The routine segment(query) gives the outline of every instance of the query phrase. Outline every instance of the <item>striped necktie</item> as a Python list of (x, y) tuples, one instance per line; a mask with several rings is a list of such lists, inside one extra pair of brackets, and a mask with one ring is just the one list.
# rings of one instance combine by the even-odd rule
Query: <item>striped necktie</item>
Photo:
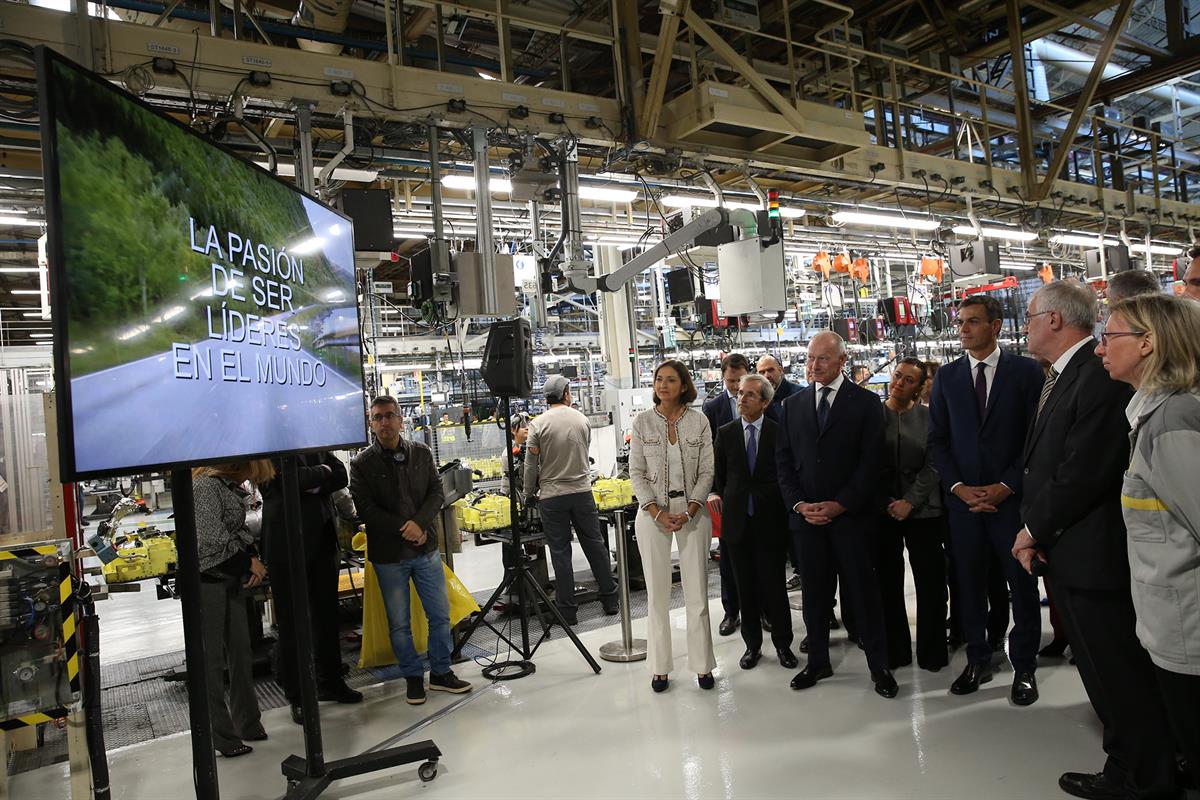
[(1035, 422), (1039, 419), (1042, 411), (1049, 397), (1052, 392), (1060, 373), (1053, 367), (1051, 367), (1046, 378), (1040, 395)]

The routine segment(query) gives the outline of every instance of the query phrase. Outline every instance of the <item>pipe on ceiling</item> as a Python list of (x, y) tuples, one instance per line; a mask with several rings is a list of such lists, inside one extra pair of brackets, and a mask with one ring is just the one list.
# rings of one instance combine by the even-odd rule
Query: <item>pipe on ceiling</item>
[[(1030, 48), (1037, 59), (1082, 76), (1089, 75), (1095, 60), (1092, 55), (1043, 38), (1031, 42)], [(1172, 88), (1165, 83), (1139, 91), (1169, 104), (1173, 102)], [(1200, 104), (1200, 94), (1180, 88), (1178, 92), (1181, 103), (1192, 106)], [(1104, 67), (1104, 79), (1114, 78), (1129, 72), (1129, 70), (1110, 63)]]

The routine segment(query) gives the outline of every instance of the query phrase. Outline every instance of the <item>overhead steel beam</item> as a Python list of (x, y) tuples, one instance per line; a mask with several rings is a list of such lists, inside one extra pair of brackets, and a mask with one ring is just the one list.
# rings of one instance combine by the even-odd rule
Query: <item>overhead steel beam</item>
[(672, 54), (679, 27), (680, 17), (672, 13), (666, 13), (661, 22), (661, 28), (653, 63), (649, 86), (646, 91), (646, 97), (640, 124), (641, 136), (646, 139), (655, 139), (664, 99), (667, 79), (673, 59)]
[(1021, 15), (1021, 0), (1006, 0), (1012, 78), (1015, 97), (1019, 153), (1022, 179), (1027, 197), (1037, 189), (1037, 180), (1034, 166), (1033, 133), (1028, 90)]
[[(1121, 31), (1128, 19), (1134, 0), (1121, 0), (1116, 9), (1108, 31), (1101, 43), (1096, 59), (1081, 91), (1078, 101), (1074, 104), (1071, 116), (1055, 150), (1048, 173), (1044, 181), (1038, 185), (1034, 200), (1041, 200), (1047, 197), (1070, 152), (1072, 143), (1082, 121), (1092, 103), (1093, 96), (1103, 77), (1104, 70), (1115, 47)], [(1008, 0), (1015, 6), (1018, 0)], [(1024, 153), (1021, 160), (1024, 164)]]
[(753, 66), (744, 58), (690, 8), (686, 8), (683, 13), (683, 19), (693, 31), (703, 39), (713, 51), (731, 67), (741, 73), (741, 77), (769, 104), (795, 128), (796, 132), (803, 132), (806, 127), (806, 119), (797, 109), (766, 80), (754, 70)]

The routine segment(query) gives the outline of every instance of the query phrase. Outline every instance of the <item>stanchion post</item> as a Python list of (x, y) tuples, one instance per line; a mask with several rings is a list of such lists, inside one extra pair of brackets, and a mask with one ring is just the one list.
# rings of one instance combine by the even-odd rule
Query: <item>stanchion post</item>
[(620, 598), (620, 616), (622, 635), (622, 640), (607, 643), (601, 647), (599, 652), (602, 659), (614, 662), (628, 662), (644, 660), (647, 656), (646, 641), (642, 639), (634, 639), (632, 632), (628, 567), (628, 555), (626, 541), (625, 512), (622, 508), (614, 512), (617, 548), (618, 579)]

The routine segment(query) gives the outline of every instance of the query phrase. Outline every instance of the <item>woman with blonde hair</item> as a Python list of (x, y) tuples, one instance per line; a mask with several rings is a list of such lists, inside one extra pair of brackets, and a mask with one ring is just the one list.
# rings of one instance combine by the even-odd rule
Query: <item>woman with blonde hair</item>
[(653, 407), (634, 418), (630, 448), (629, 473), (640, 508), (634, 523), (647, 586), (648, 612), (648, 660), (653, 672), (652, 691), (666, 691), (673, 662), (669, 610), (672, 582), (672, 537), (678, 543), (681, 577), (687, 617), (688, 662), (702, 690), (715, 686), (712, 671), (715, 666), (707, 593), (707, 567), (712, 527), (705, 506), (714, 476), (713, 441), (707, 416), (689, 405), (697, 398), (697, 389), (684, 363), (668, 359), (656, 368), (653, 381)]
[[(192, 472), (196, 531), (200, 576), (200, 592), (213, 745), (221, 755), (232, 758), (253, 752), (251, 747), (243, 742), (268, 739), (261, 722), (251, 669), (251, 651), (246, 611), (247, 591), (260, 585), (268, 572), (258, 554), (255, 539), (246, 524), (247, 503), (251, 495), (244, 485), (247, 481), (257, 487), (274, 477), (275, 471), (271, 461), (264, 459), (195, 468)], [(228, 676), (228, 702), (226, 698), (225, 672)]]
[(1131, 297), (1114, 305), (1097, 350), (1111, 378), (1129, 383), (1137, 390), (1126, 411), (1131, 427), (1131, 461), (1124, 478), (1121, 501), (1126, 527), (1137, 635), (1151, 659), (1178, 749), (1187, 759), (1194, 781), (1200, 786), (1200, 497), (1194, 482), (1200, 471), (1200, 304), (1185, 298), (1149, 294)]

